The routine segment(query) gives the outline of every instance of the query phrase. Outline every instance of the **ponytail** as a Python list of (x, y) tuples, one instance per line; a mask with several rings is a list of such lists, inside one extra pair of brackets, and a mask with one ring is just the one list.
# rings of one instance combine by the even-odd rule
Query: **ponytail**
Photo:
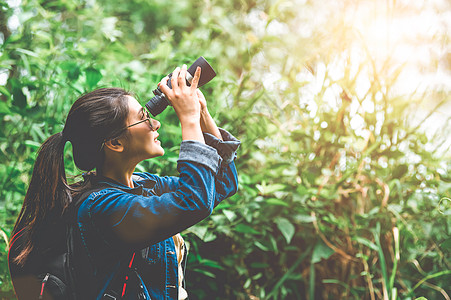
[(26, 243), (18, 255), (14, 259), (16, 263), (23, 265), (33, 249), (36, 239), (36, 230), (46, 218), (54, 216), (60, 217), (66, 207), (71, 203), (70, 188), (67, 183), (64, 165), (64, 148), (67, 140), (62, 132), (50, 136), (42, 145), (35, 162), (29, 187), (25, 197), (23, 205), (15, 224), (12, 236), (23, 228), (26, 236)]

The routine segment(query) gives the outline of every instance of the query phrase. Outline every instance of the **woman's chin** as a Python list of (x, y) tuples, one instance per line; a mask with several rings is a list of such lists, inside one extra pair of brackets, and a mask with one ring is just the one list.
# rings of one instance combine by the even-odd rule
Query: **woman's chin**
[(157, 150), (153, 151), (152, 155), (152, 159), (154, 157), (159, 157), (164, 155), (165, 154), (165, 150), (160, 146), (158, 148), (160, 149), (155, 149)]
[(164, 155), (165, 153), (164, 149), (162, 148), (154, 150), (150, 153), (148, 153), (146, 158), (143, 159), (149, 159), (159, 157)]

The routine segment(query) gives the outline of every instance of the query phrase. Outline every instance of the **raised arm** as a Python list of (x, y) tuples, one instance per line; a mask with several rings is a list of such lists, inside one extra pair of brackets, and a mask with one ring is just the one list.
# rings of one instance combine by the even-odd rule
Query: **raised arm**
[(197, 88), (197, 93), (199, 100), (201, 109), (200, 112), (200, 125), (203, 133), (208, 133), (212, 135), (221, 140), (222, 140), (222, 136), (215, 122), (208, 111), (207, 104), (206, 100), (202, 92), (198, 89)]
[(214, 207), (216, 186), (215, 179), (222, 160), (214, 148), (196, 141), (189, 140), (182, 142), (178, 164), (178, 170), (180, 174), (175, 190), (159, 195), (143, 196), (143, 195), (110, 188), (105, 189), (90, 195), (80, 208), (79, 213), (79, 222), (85, 226), (93, 226), (95, 230), (83, 230), (87, 235), (88, 240), (96, 239), (99, 235), (110, 245), (121, 248), (125, 247), (138, 249), (163, 240), (195, 224), (210, 215)]

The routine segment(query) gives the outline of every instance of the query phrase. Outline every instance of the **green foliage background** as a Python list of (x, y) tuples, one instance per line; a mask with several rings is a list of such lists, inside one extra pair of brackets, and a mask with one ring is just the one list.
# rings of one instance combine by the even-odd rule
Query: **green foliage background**
[[(449, 85), (402, 93), (396, 91), (406, 67), (387, 57), (377, 57), (342, 12), (366, 5), (375, 10), (371, 1), (302, 1), (224, 0), (190, 1), (135, 0), (119, 1), (93, 0), (32, 0), (0, 1), (0, 235), (0, 298), (14, 299), (7, 266), (7, 243), (29, 182), (35, 156), (40, 144), (52, 134), (61, 131), (71, 104), (83, 93), (98, 87), (117, 86), (134, 91), (144, 104), (159, 80), (177, 65), (188, 64), (203, 54), (216, 69), (218, 76), (202, 89), (209, 103), (209, 108), (220, 126), (230, 131), (242, 141), (237, 162), (240, 184), (238, 193), (221, 204), (211, 217), (183, 233), (191, 246), (186, 277), (191, 299), (414, 299), (421, 296), (431, 299), (449, 299), (451, 276), (451, 156), (446, 145), (450, 135), (449, 126), (441, 127), (435, 135), (427, 135), (421, 126), (451, 102)], [(163, 158), (143, 162), (138, 168), (163, 175), (175, 175), (181, 134), (175, 113), (168, 108), (158, 119), (162, 122), (160, 137), (167, 151)], [(382, 7), (393, 16), (407, 12), (417, 13), (421, 10), (395, 1), (387, 1)], [(420, 41), (434, 47), (449, 47), (449, 35), (444, 34)], [(69, 144), (66, 153), (66, 170), (73, 175), (80, 174), (72, 162)], [(423, 67), (423, 72), (434, 72), (440, 63), (436, 60)], [(449, 73), (451, 64), (448, 53), (445, 64)], [(417, 114), (426, 108), (429, 114)]]

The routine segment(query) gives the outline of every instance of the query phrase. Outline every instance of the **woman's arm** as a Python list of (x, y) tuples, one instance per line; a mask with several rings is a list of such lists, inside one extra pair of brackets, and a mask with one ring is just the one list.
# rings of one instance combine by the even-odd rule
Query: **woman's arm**
[(96, 232), (112, 246), (122, 247), (130, 247), (138, 249), (165, 239), (197, 223), (210, 215), (214, 207), (215, 199), (215, 177), (219, 169), (222, 160), (213, 148), (196, 141), (189, 140), (182, 142), (177, 169), (180, 173), (176, 189), (161, 195), (144, 196), (140, 193), (112, 188), (108, 188), (90, 195), (80, 208), (79, 215), (79, 221), (86, 226), (93, 226), (93, 230), (86, 230), (86, 232)]
[(236, 152), (241, 142), (224, 129), (219, 129), (210, 114), (207, 107), (207, 102), (202, 92), (197, 88), (197, 92), (201, 109), (200, 116), (200, 123), (206, 144), (216, 149), (222, 159), (221, 166), (218, 173), (215, 177), (215, 200), (214, 207), (216, 207), (220, 202), (236, 193), (238, 188), (238, 180), (237, 171), (233, 160), (236, 158)]
[(207, 133), (211, 134), (217, 138), (221, 140), (222, 140), (222, 137), (220, 132), (215, 122), (211, 116), (208, 110), (206, 100), (202, 92), (198, 89), (197, 92), (201, 108), (200, 113), (200, 125), (203, 133)]

